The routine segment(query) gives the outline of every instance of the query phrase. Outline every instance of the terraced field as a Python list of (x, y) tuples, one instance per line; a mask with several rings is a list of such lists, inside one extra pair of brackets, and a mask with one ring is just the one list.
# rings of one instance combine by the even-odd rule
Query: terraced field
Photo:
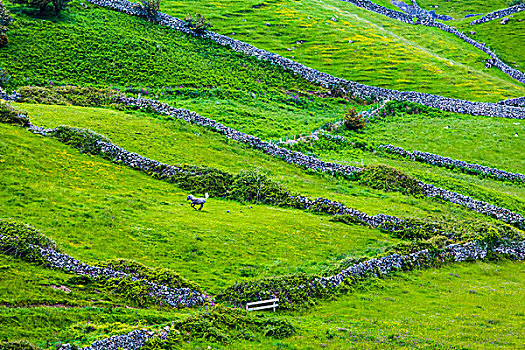
[[(198, 349), (435, 348), (519, 348), (523, 333), (525, 221), (524, 107), (515, 106), (513, 120), (501, 110), (493, 117), (447, 112), (406, 101), (387, 101), (344, 93), (283, 68), (288, 61), (262, 61), (203, 38), (85, 2), (74, 1), (56, 17), (50, 8), (42, 14), (11, 2), (6, 4), (16, 21), (8, 25), (9, 46), (0, 47), (0, 67), (4, 73), (0, 105), (0, 349)], [(205, 14), (219, 32), (332, 75), (380, 87), (421, 92), (476, 101), (495, 101), (524, 95), (524, 86), (499, 70), (485, 68), (485, 54), (439, 29), (406, 24), (339, 0), (269, 1), (162, 1), (161, 11), (180, 17), (197, 12)], [(495, 21), (473, 26), (475, 40), (487, 42), (505, 62), (521, 68), (524, 52), (514, 49), (521, 39), (522, 13), (517, 13), (506, 27)], [(420, 2), (421, 7), (459, 18), (447, 23), (470, 32), (468, 13), (486, 13), (507, 5), (503, 2)], [(384, 150), (386, 144), (457, 160), (445, 166), (428, 160), (403, 157)], [(277, 311), (246, 312), (246, 303), (279, 297)], [(355, 108), (365, 127), (353, 130), (344, 114)], [(189, 207), (188, 194), (207, 198), (201, 211)], [(500, 176), (462, 167), (460, 161), (497, 170)], [(387, 0), (376, 0), (377, 4), (399, 11)]]

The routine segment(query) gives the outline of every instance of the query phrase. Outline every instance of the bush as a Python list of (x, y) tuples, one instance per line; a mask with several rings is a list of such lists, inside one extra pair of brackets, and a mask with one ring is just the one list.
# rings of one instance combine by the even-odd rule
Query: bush
[(193, 16), (189, 16), (191, 15), (186, 16), (184, 20), (186, 23), (188, 28), (192, 30), (196, 33), (200, 34), (212, 27), (212, 25), (205, 17), (205, 16), (198, 13), (197, 13)]
[(56, 250), (56, 245), (54, 242), (43, 235), (37, 230), (27, 225), (13, 221), (0, 219), (0, 235), (4, 237), (0, 239), (0, 251), (5, 254), (11, 255), (22, 259), (26, 261), (34, 262), (42, 264), (47, 264), (47, 262), (42, 256), (39, 250), (31, 247), (30, 245)]
[(56, 137), (60, 141), (64, 143), (79, 149), (81, 153), (100, 154), (102, 148), (98, 145), (98, 141), (109, 142), (107, 138), (90, 130), (86, 129), (77, 128), (66, 126), (59, 126), (51, 132), (51, 136)]
[(18, 4), (25, 5), (31, 8), (38, 9), (40, 14), (42, 14), (45, 10), (47, 6), (53, 0), (12, 0), (12, 2)]
[(226, 289), (216, 297), (218, 300), (230, 302), (243, 305), (249, 302), (274, 298), (279, 298), (279, 308), (284, 309), (295, 309), (300, 305), (307, 305), (313, 303), (313, 299), (326, 297), (334, 293), (334, 289), (324, 288), (314, 288), (309, 285), (320, 276), (312, 274), (299, 273), (301, 274), (296, 274), (276, 277), (272, 277), (238, 283)]
[(291, 195), (286, 188), (279, 183), (272, 180), (258, 170), (251, 171), (242, 171), (234, 177), (231, 188), (228, 194), (228, 197), (243, 202), (281, 204), (289, 203)]
[(419, 104), (411, 102), (401, 101), (388, 101), (384, 107), (378, 114), (378, 116), (383, 117), (388, 117), (404, 115), (415, 115), (424, 114), (433, 117), (441, 117), (446, 113), (437, 109)]
[(52, 3), (56, 14), (57, 15), (66, 8), (68, 4), (71, 0), (12, 0), (12, 2), (19, 4), (29, 6), (27, 7), (38, 9), (40, 14), (43, 14), (48, 5), (48, 4)]
[(354, 106), (347, 111), (343, 118), (343, 123), (346, 129), (349, 130), (354, 131), (359, 130), (364, 128), (366, 124), (366, 120), (363, 115), (359, 114), (356, 110)]
[(52, 0), (53, 5), (55, 10), (55, 14), (58, 15), (61, 11), (66, 9), (68, 4), (71, 0)]
[(229, 343), (235, 340), (257, 340), (256, 333), (275, 338), (284, 338), (292, 336), (295, 332), (295, 328), (289, 321), (279, 319), (256, 316), (240, 309), (229, 308), (218, 305), (211, 307), (209, 311), (201, 312), (178, 321), (174, 322), (169, 335), (166, 340), (162, 340), (157, 337), (148, 341), (142, 349), (145, 350), (168, 349), (175, 349), (180, 347), (182, 342), (197, 339), (204, 339), (212, 342)]
[(510, 7), (518, 5), (524, 3), (524, 0), (512, 0), (508, 2), (508, 6)]
[(377, 189), (388, 191), (397, 191), (406, 194), (415, 195), (422, 194), (422, 189), (419, 185), (418, 181), (410, 176), (394, 168), (383, 165), (379, 165), (373, 166), (366, 167), (364, 171), (358, 173), (358, 183)]
[(183, 166), (182, 168), (186, 173), (179, 174), (174, 178), (171, 181), (176, 183), (179, 188), (196, 193), (209, 193), (210, 196), (215, 197), (226, 197), (233, 183), (234, 176), (226, 172), (224, 172), (214, 168), (191, 166)]
[(118, 91), (107, 88), (79, 87), (70, 85), (65, 86), (54, 86), (46, 87), (26, 86), (18, 88), (19, 97), (17, 102), (57, 105), (94, 106), (100, 106), (111, 105), (115, 103), (118, 98), (125, 96)]
[(351, 215), (345, 215), (347, 214), (343, 215), (336, 215), (330, 219), (330, 221), (335, 222), (340, 222), (349, 225), (357, 224), (360, 225), (364, 225), (368, 226), (369, 225), (365, 222)]
[(157, 16), (156, 15), (160, 8), (160, 0), (139, 0), (141, 1), (140, 5), (141, 9), (145, 12), (147, 18), (153, 19)]
[(0, 122), (14, 124), (26, 127), (29, 125), (29, 118), (25, 115), (19, 110), (13, 107), (12, 107), (10, 103), (2, 100), (0, 100)]

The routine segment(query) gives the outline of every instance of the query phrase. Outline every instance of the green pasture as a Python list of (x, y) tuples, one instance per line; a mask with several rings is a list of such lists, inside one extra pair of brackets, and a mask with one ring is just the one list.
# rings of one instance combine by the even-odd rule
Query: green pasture
[[(90, 129), (107, 136), (114, 142), (130, 151), (170, 164), (188, 164), (210, 166), (233, 173), (258, 168), (290, 189), (313, 198), (322, 197), (338, 200), (350, 206), (370, 214), (387, 213), (403, 217), (410, 216), (418, 216), (451, 215), (463, 218), (477, 215), (468, 210), (455, 205), (440, 203), (427, 198), (415, 198), (397, 193), (375, 190), (344, 179), (335, 178), (329, 175), (310, 174), (299, 168), (230, 140), (214, 132), (182, 122), (157, 119), (155, 115), (148, 114), (119, 112), (107, 109), (23, 104), (17, 104), (23, 109), (29, 111), (30, 118), (38, 125), (49, 127), (55, 127), (62, 124)], [(350, 165), (362, 165), (357, 160)]]
[(295, 60), (309, 66), (334, 75), (367, 84), (401, 90), (428, 92), (452, 97), (484, 101), (495, 101), (504, 96), (523, 96), (523, 86), (496, 69), (488, 70), (484, 67), (484, 61), (488, 56), (452, 35), (434, 28), (406, 24), (338, 0), (304, 0), (299, 3), (291, 0), (281, 0), (263, 3), (255, 0), (245, 1), (169, 1), (161, 3), (161, 11), (183, 18), (189, 13), (198, 12), (208, 17), (214, 26), (213, 30)]
[(523, 72), (525, 69), (525, 56), (524, 51), (521, 47), (525, 41), (525, 13), (521, 12), (511, 15), (514, 17), (507, 16), (509, 22), (503, 26), (500, 19), (472, 26), (470, 24), (471, 20), (466, 19), (457, 24), (458, 28), (477, 41), (484, 43), (492, 50), (497, 53), (499, 58), (514, 68), (518, 69)]
[[(11, 126), (1, 125), (2, 172), (0, 198), (2, 217), (15, 219), (32, 225), (57, 242), (67, 253), (88, 263), (114, 258), (128, 258), (156, 267), (170, 268), (187, 278), (197, 282), (210, 294), (243, 279), (299, 272), (318, 272), (341, 258), (351, 255), (368, 255), (376, 253), (396, 241), (378, 230), (330, 222), (328, 217), (302, 211), (227, 201), (216, 198), (210, 199), (203, 211), (195, 211), (185, 201), (187, 193), (168, 183), (154, 179), (142, 173), (105, 161), (98, 157), (80, 154), (76, 149)], [(397, 206), (411, 208), (402, 202)], [(440, 206), (429, 203), (431, 208)]]

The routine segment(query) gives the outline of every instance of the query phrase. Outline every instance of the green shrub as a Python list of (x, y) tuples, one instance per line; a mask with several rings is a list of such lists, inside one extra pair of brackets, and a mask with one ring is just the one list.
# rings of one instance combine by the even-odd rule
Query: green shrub
[(508, 6), (510, 7), (518, 5), (524, 3), (524, 0), (511, 0), (508, 2)]
[(62, 10), (66, 9), (68, 4), (72, 0), (12, 0), (12, 2), (19, 4), (29, 6), (27, 7), (38, 9), (40, 14), (43, 14), (48, 5), (48, 4), (52, 3), (57, 16)]
[(347, 111), (343, 118), (343, 124), (347, 130), (356, 131), (364, 128), (366, 124), (366, 120), (363, 115), (359, 114), (356, 110), (354, 106)]
[(186, 16), (184, 20), (186, 23), (189, 29), (190, 29), (197, 33), (202, 33), (208, 29), (212, 27), (212, 25), (205, 17), (205, 16), (198, 13), (194, 14), (196, 15), (190, 16), (191, 15)]
[(69, 85), (63, 86), (54, 86), (44, 87), (28, 86), (20, 87), (17, 91), (20, 95), (18, 102), (45, 104), (56, 105), (95, 106), (100, 106), (113, 105), (116, 99), (125, 95), (118, 91), (108, 88), (80, 87)]
[(0, 252), (20, 258), (26, 261), (39, 263), (40, 264), (47, 264), (47, 262), (42, 256), (39, 250), (29, 246), (29, 244), (39, 247), (57, 250), (56, 245), (54, 242), (43, 235), (37, 230), (27, 225), (15, 221), (0, 219), (0, 235), (3, 236), (0, 240)]
[(405, 115), (412, 115), (425, 114), (431, 117), (439, 117), (443, 116), (445, 112), (439, 110), (434, 108), (411, 102), (401, 101), (388, 101), (378, 114), (377, 117), (389, 117)]
[(20, 125), (25, 127), (29, 125), (29, 118), (25, 115), (19, 110), (13, 107), (10, 103), (0, 99), (0, 122), (5, 123)]
[(99, 141), (106, 142), (110, 142), (107, 138), (90, 130), (86, 129), (77, 128), (66, 126), (59, 126), (52, 131), (51, 135), (56, 138), (60, 141), (64, 143), (74, 147), (80, 150), (80, 152), (85, 153), (95, 154), (96, 155), (101, 153), (101, 147), (96, 143)]
[(279, 183), (268, 178), (266, 174), (262, 173), (258, 170), (253, 170), (251, 171), (241, 171), (238, 175), (234, 176), (231, 188), (228, 194), (228, 197), (242, 202), (263, 203), (282, 204), (289, 203), (291, 193)]
[(381, 230), (389, 233), (398, 238), (414, 241), (420, 241), (431, 240), (435, 237), (442, 236), (453, 237), (455, 242), (462, 243), (473, 241), (477, 241), (490, 244), (498, 242), (500, 239), (523, 240), (524, 238), (522, 233), (510, 225), (499, 222), (495, 220), (491, 221), (487, 221), (478, 219), (472, 219), (467, 221), (459, 220), (449, 217), (441, 218), (406, 218), (402, 224), (383, 223), (380, 227)]
[(124, 278), (106, 278), (100, 277), (95, 279), (95, 286), (109, 294), (115, 294), (127, 299), (130, 302), (141, 307), (157, 303), (158, 305), (158, 301), (149, 295), (150, 289), (148, 285), (143, 283), (140, 281), (133, 281), (131, 276)]
[(207, 192), (211, 197), (226, 197), (233, 183), (234, 176), (226, 172), (214, 168), (191, 166), (183, 166), (182, 169), (186, 172), (171, 179), (171, 181), (176, 183), (178, 187), (195, 193), (199, 193), (203, 194)]
[(193, 290), (200, 291), (200, 287), (194, 282), (187, 280), (171, 270), (163, 268), (152, 268), (134, 261), (125, 259), (114, 259), (103, 262), (96, 263), (95, 266), (103, 267), (128, 274), (141, 279), (147, 279), (148, 281), (174, 288), (189, 288)]
[(160, 5), (161, 1), (159, 0), (140, 0), (140, 6), (144, 12), (145, 12), (147, 17), (153, 19), (155, 18), (157, 13), (160, 9)]
[(436, 251), (454, 242), (444, 236), (436, 236), (426, 240), (418, 240), (410, 242), (402, 242), (390, 247), (386, 250), (386, 254), (393, 254), (406, 255), (417, 252), (423, 250), (427, 250)]
[[(229, 287), (217, 296), (218, 300), (244, 305), (249, 302), (274, 298), (279, 298), (279, 309), (295, 309), (300, 305), (305, 305), (312, 304), (316, 298), (323, 298), (333, 294), (333, 289), (323, 288), (308, 288), (309, 284), (321, 276), (310, 274), (301, 273), (290, 275), (265, 278), (249, 281), (241, 282)], [(303, 288), (297, 288), (301, 286), (307, 286)]]
[(369, 225), (365, 222), (351, 215), (345, 215), (335, 215), (334, 217), (330, 218), (330, 221), (335, 222), (340, 222), (349, 225), (355, 224), (368, 226)]
[(422, 189), (419, 185), (418, 181), (410, 176), (394, 168), (385, 165), (367, 166), (364, 171), (363, 171), (358, 174), (358, 183), (377, 189), (388, 191), (394, 191), (412, 195), (417, 195), (422, 194)]
[(66, 9), (69, 2), (71, 2), (71, 0), (52, 0), (53, 5), (55, 10), (55, 14), (58, 15), (61, 11)]
[(25, 5), (31, 8), (38, 9), (40, 14), (43, 14), (48, 4), (50, 4), (52, 0), (12, 0), (12, 2), (18, 4)]
[(247, 340), (251, 341), (258, 340), (255, 334), (281, 339), (292, 336), (296, 331), (293, 325), (288, 321), (280, 319), (263, 317), (259, 315), (256, 316), (238, 308), (229, 308), (219, 305), (209, 308), (209, 311), (201, 312), (173, 323), (170, 334), (165, 341), (155, 337), (148, 341), (142, 349), (146, 350), (169, 349), (175, 349), (180, 347), (183, 341), (189, 341), (199, 339), (221, 343), (230, 343), (235, 340)]

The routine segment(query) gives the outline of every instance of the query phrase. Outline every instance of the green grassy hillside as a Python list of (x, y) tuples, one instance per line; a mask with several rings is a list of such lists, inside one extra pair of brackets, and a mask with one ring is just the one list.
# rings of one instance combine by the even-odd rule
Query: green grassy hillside
[(314, 68), (345, 78), (368, 84), (396, 89), (436, 93), (451, 97), (494, 102), (500, 96), (515, 93), (520, 96), (524, 94), (523, 85), (512, 80), (500, 71), (484, 69), (484, 60), (489, 57), (457, 38), (434, 28), (408, 25), (365, 10), (348, 3), (337, 0), (320, 1), (308, 0), (301, 1), (301, 7), (294, 1), (283, 0), (265, 3), (261, 7), (258, 1), (227, 1), (195, 2), (165, 1), (160, 8), (165, 12), (183, 18), (187, 13), (199, 12), (206, 15), (213, 23), (215, 31), (296, 60)]
[[(11, 219), (34, 226), (71, 256), (91, 265), (115, 258), (131, 259), (154, 268), (168, 268), (200, 286), (211, 298), (236, 283), (295, 274), (330, 274), (360, 258), (376, 257), (399, 244), (425, 247), (420, 239), (388, 233), (366, 226), (332, 221), (328, 214), (210, 197), (202, 211), (194, 211), (185, 200), (189, 191), (95, 155), (84, 154), (54, 138), (39, 136), (12, 124), (0, 123), (0, 220)], [(183, 320), (198, 320), (177, 335), (175, 345), (161, 348), (207, 349), (420, 348), (443, 349), (484, 348), (518, 348), (523, 337), (523, 263), (504, 260), (460, 263), (396, 274), (384, 279), (370, 278), (345, 289), (341, 293), (286, 311), (280, 307), (275, 314), (256, 312), (255, 320), (268, 320), (276, 328), (246, 329), (232, 316), (236, 311), (227, 302), (220, 302), (217, 320), (203, 319), (212, 304), (176, 310), (149, 300), (143, 304), (111, 288), (104, 288), (71, 274), (0, 254), (0, 341), (27, 340), (41, 348), (53, 348), (61, 341), (84, 347), (99, 339), (139, 328), (156, 329)], [(0, 66), (12, 77), (3, 88), (72, 84), (84, 87), (114, 87), (127, 94), (148, 96), (197, 113), (268, 141), (305, 133), (341, 118), (350, 106), (367, 111), (366, 101), (327, 97), (327, 91), (275, 66), (236, 53), (208, 41), (169, 30), (134, 17), (73, 1), (61, 15), (37, 15), (8, 2), (17, 19), (8, 32), (10, 46), (0, 49)], [(495, 69), (485, 70), (482, 54), (455, 38), (429, 28), (404, 25), (337, 0), (184, 2), (163, 0), (161, 10), (181, 17), (197, 11), (210, 17), (216, 30), (332, 74), (379, 86), (436, 93), (449, 96), (488, 101), (524, 95), (525, 88)], [(124, 110), (122, 106), (88, 107), (57, 105), (27, 87), (25, 97), (34, 103), (12, 103), (27, 114), (34, 125), (52, 128), (62, 125), (91, 129), (127, 150), (168, 164), (209, 166), (235, 175), (243, 170), (258, 170), (296, 194), (333, 199), (371, 215), (384, 214), (448, 224), (459, 230), (471, 230), (473, 223), (494, 224), (494, 220), (460, 206), (429, 198), (376, 189), (392, 180), (366, 185), (354, 180), (305, 170), (231, 140), (211, 130), (146, 111)], [(525, 214), (525, 187), (521, 183), (496, 180), (385, 155), (374, 148), (387, 143), (525, 174), (523, 121), (444, 113), (424, 108), (421, 114), (396, 113), (372, 119), (361, 132), (336, 130), (350, 142), (340, 146), (322, 142), (300, 146), (323, 159), (358, 166), (385, 164), (421, 180)], [(477, 39), (490, 39), (490, 31), (501, 30), (501, 50), (520, 65), (522, 53), (516, 49), (521, 27), (516, 20), (504, 28), (492, 22), (478, 27)], [(279, 338), (279, 325), (289, 325), (296, 333)], [(453, 3), (439, 3), (442, 10), (459, 11)], [(481, 226), (486, 236), (499, 234), (493, 227)], [(474, 13), (483, 3), (471, 1)], [(467, 26), (467, 21), (454, 21), (459, 26)], [(387, 0), (380, 0), (381, 4), (394, 8)]]
[[(523, 71), (525, 68), (525, 55), (521, 49), (518, 49), (525, 40), (525, 12), (514, 13), (513, 16), (506, 25), (500, 24), (500, 20), (495, 20), (477, 25), (471, 26), (469, 20), (464, 20), (457, 26), (474, 39), (480, 42), (486, 43), (501, 59), (511, 66)], [(471, 30), (476, 34), (470, 34)]]

